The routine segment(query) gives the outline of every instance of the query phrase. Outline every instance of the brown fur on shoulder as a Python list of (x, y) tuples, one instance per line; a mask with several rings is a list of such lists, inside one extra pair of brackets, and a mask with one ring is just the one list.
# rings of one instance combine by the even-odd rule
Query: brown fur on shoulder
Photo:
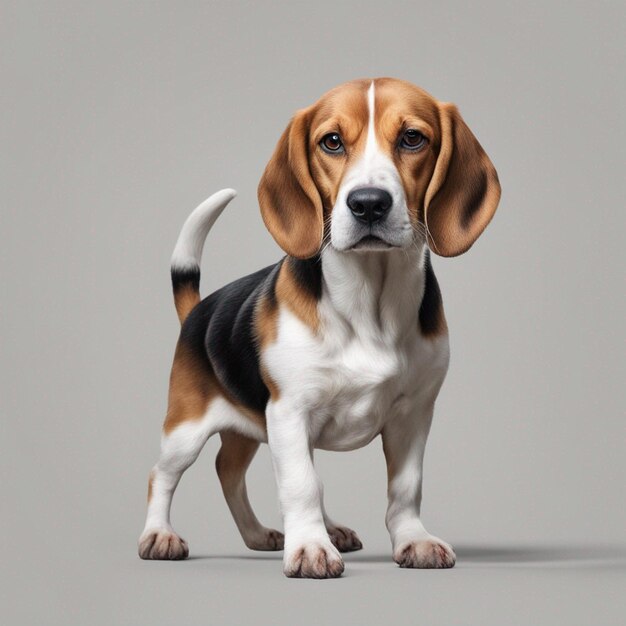
[(283, 304), (314, 332), (317, 332), (320, 323), (317, 305), (318, 301), (314, 294), (309, 290), (303, 289), (295, 273), (292, 263), (288, 260), (282, 264), (275, 288), (277, 302)]

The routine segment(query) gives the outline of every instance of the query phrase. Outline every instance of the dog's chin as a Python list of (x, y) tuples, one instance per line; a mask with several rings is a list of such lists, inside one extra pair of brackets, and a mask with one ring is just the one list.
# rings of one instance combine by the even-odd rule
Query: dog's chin
[(396, 248), (399, 246), (393, 245), (382, 239), (373, 235), (367, 235), (350, 247), (349, 250), (357, 252), (385, 252)]

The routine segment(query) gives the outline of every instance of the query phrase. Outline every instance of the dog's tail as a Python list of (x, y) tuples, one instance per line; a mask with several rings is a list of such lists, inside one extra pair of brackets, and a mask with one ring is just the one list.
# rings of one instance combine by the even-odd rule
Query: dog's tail
[(171, 274), (175, 304), (178, 316), (182, 324), (191, 311), (200, 301), (199, 285), (200, 279), (200, 261), (205, 240), (213, 224), (227, 205), (236, 195), (236, 191), (232, 189), (222, 189), (211, 196), (201, 204), (189, 215), (182, 228), (171, 259)]

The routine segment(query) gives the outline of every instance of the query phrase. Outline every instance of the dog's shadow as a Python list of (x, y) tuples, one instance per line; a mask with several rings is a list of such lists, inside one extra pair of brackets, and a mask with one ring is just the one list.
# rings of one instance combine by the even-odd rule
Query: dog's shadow
[[(497, 546), (478, 544), (458, 544), (454, 546), (458, 565), (494, 566), (577, 567), (591, 567), (596, 566), (626, 568), (626, 547), (622, 546), (592, 545), (570, 545), (549, 546), (505, 545)], [(364, 553), (355, 553), (349, 560), (365, 563), (381, 563), (390, 561), (390, 555), (368, 555)]]
[[(501, 566), (526, 566), (547, 567), (551, 566), (572, 567), (593, 567), (626, 568), (626, 546), (588, 545), (533, 546), (519, 545), (508, 545), (496, 546), (477, 544), (461, 544), (455, 546), (458, 565)], [(266, 552), (253, 554), (190, 556), (188, 560), (214, 559), (268, 561), (281, 561), (283, 552)], [(369, 564), (393, 564), (391, 553), (379, 554), (369, 554), (366, 549), (362, 551), (344, 554), (346, 562)]]
[(487, 563), (534, 563), (541, 564), (571, 562), (603, 562), (624, 560), (626, 556), (626, 550), (622, 547), (612, 547), (605, 545), (551, 546), (504, 546), (498, 547), (482, 545), (460, 545), (457, 550), (458, 557), (466, 562)]

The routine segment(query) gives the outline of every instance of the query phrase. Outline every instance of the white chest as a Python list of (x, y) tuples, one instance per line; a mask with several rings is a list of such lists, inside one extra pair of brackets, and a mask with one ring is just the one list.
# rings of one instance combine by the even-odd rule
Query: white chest
[(314, 423), (317, 428), (316, 447), (336, 450), (357, 448), (369, 443), (381, 430), (385, 422), (399, 412), (405, 411), (408, 397), (413, 386), (414, 378), (408, 366), (410, 355), (406, 345), (399, 349), (393, 349), (382, 342), (368, 341), (355, 338), (349, 343), (332, 351), (324, 366), (316, 368), (320, 379), (326, 378), (327, 384), (319, 388), (312, 414)]
[(298, 410), (307, 414), (311, 438), (315, 447), (332, 450), (350, 450), (364, 446), (379, 434), (386, 422), (411, 411), (434, 387), (438, 389), (445, 375), (448, 358), (447, 338), (428, 340), (420, 336), (416, 320), (413, 329), (400, 337), (378, 333), (356, 333), (348, 326), (327, 327), (322, 335), (316, 335), (287, 309), (280, 313), (279, 334), (276, 344), (266, 353), (267, 368), (281, 390), (281, 395), (292, 399)]

